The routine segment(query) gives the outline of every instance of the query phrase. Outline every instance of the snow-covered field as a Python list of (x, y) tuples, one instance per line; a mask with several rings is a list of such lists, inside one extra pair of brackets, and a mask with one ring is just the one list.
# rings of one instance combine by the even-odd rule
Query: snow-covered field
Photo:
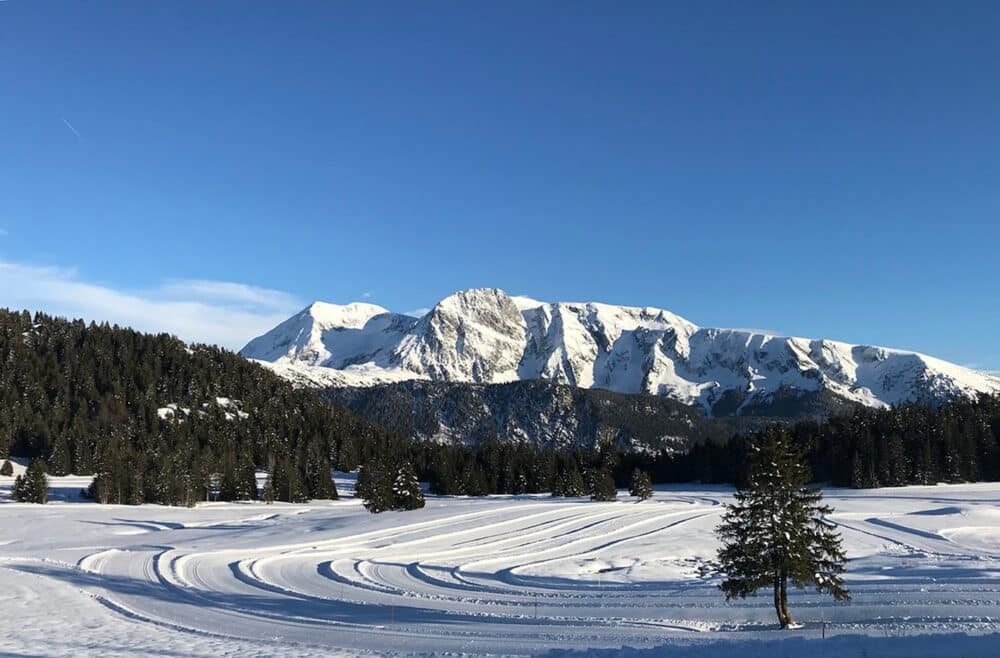
[(4, 655), (201, 656), (356, 655), (366, 653), (530, 654), (630, 647), (674, 655), (935, 655), (1000, 656), (1000, 567), (1000, 484), (828, 491), (851, 558), (847, 576), (855, 601), (845, 605), (808, 593), (795, 593), (790, 604), (804, 630), (777, 631), (769, 594), (727, 605), (716, 587), (710, 566), (716, 546), (712, 531), (731, 492), (723, 487), (661, 487), (652, 501), (607, 503), (528, 496), (478, 499), (430, 497), (423, 511), (370, 515), (350, 495), (350, 476), (338, 481), (345, 500), (304, 504), (205, 504), (195, 508), (102, 506), (74, 501), (87, 478), (51, 478), (53, 502), (45, 506), (7, 503), (11, 477), (0, 480), (0, 610), (4, 616), (0, 650)]

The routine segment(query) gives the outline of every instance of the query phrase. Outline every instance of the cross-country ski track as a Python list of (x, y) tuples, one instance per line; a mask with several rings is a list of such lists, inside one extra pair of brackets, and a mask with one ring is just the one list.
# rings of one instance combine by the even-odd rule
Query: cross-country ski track
[[(0, 504), (0, 598), (9, 622), (0, 649), (14, 655), (151, 654), (167, 655), (489, 654), (527, 655), (551, 650), (686, 645), (723, 640), (763, 641), (795, 635), (811, 638), (851, 633), (877, 637), (959, 632), (985, 636), (1000, 629), (1000, 486), (988, 484), (826, 492), (850, 556), (847, 578), (855, 600), (843, 605), (811, 592), (795, 592), (791, 611), (806, 627), (794, 632), (777, 630), (769, 594), (726, 604), (711, 566), (717, 545), (713, 533), (732, 491), (723, 487), (660, 487), (652, 500), (636, 503), (625, 495), (611, 504), (544, 496), (430, 497), (424, 510), (369, 515), (351, 495), (350, 477), (339, 478), (343, 499), (296, 505), (206, 503), (195, 508), (104, 506), (74, 501), (73, 491), (86, 484), (86, 478), (52, 478), (54, 502), (44, 506)], [(61, 631), (62, 643), (46, 644), (46, 624)]]

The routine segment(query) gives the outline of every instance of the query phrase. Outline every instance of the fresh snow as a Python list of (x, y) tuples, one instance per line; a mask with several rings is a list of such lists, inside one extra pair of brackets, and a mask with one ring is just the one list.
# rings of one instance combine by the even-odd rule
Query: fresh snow
[[(246, 420), (250, 415), (242, 410), (242, 402), (225, 397), (215, 397), (214, 401), (215, 405), (222, 409), (227, 420)], [(157, 409), (157, 416), (162, 420), (170, 420), (176, 418), (183, 420), (184, 417), (190, 416), (192, 410), (186, 407), (182, 407), (175, 403), (169, 403)], [(211, 406), (209, 402), (201, 403), (201, 409), (195, 410), (196, 415), (203, 416), (207, 414)]]
[(352, 495), (353, 476), (336, 474), (343, 500), (302, 504), (206, 503), (194, 508), (103, 506), (76, 499), (89, 477), (51, 477), (51, 502), (46, 506), (6, 503), (12, 478), (0, 478), (0, 601), (5, 617), (0, 655), (202, 656), (225, 655), (288, 656), (440, 654), (657, 656), (932, 655), (995, 656), (1000, 628), (1000, 487), (996, 483), (868, 490), (826, 490), (850, 558), (846, 578), (855, 600), (846, 605), (811, 592), (793, 592), (789, 604), (802, 630), (778, 631), (769, 594), (726, 604), (712, 570), (716, 541), (712, 532), (733, 492), (728, 487), (660, 486), (651, 500), (602, 503), (542, 496), (428, 497), (424, 510), (369, 515)]
[(744, 404), (769, 401), (778, 391), (825, 392), (870, 406), (885, 406), (910, 401), (939, 401), (955, 396), (1000, 393), (1000, 379), (918, 353), (832, 341), (770, 335), (739, 330), (702, 328), (666, 310), (591, 303), (547, 303), (525, 297), (513, 297), (498, 289), (473, 289), (449, 295), (420, 319), (395, 313), (371, 304), (334, 305), (317, 302), (246, 345), (240, 354), (263, 362), (296, 384), (308, 386), (368, 386), (412, 379), (480, 383), (541, 379), (563, 384), (621, 392), (665, 395), (687, 404), (700, 406), (706, 413), (729, 392), (746, 393)]

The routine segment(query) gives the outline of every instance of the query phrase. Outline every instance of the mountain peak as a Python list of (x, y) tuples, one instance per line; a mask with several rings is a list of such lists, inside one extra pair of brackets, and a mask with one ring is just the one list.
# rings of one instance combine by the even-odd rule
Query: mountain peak
[(325, 327), (363, 328), (370, 319), (378, 315), (389, 313), (389, 310), (377, 305), (364, 302), (354, 302), (343, 305), (334, 304), (321, 301), (314, 301), (299, 314), (308, 316)]
[(1000, 379), (917, 353), (831, 341), (779, 336), (744, 330), (702, 328), (666, 310), (650, 307), (631, 307), (597, 303), (542, 302), (526, 297), (512, 297), (499, 288), (476, 288), (449, 294), (420, 319), (390, 312), (372, 303), (339, 305), (317, 302), (247, 345), (240, 354), (274, 364), (281, 373), (301, 381), (346, 386), (363, 386), (392, 381), (419, 379), (449, 382), (492, 383), (520, 380), (542, 380), (586, 388), (659, 395), (702, 408), (703, 413), (754, 413), (792, 397), (831, 395), (841, 400), (879, 406), (1000, 392)]

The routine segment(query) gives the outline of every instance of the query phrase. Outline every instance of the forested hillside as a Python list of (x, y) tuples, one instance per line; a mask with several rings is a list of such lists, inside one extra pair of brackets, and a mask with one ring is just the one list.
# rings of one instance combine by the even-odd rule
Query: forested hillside
[(219, 489), (222, 499), (255, 497), (254, 468), (265, 468), (272, 474), (269, 493), (281, 501), (335, 496), (329, 468), (339, 459), (352, 464), (366, 458), (366, 451), (392, 452), (404, 440), (289, 384), (265, 369), (229, 352), (202, 345), (189, 346), (167, 334), (147, 335), (128, 329), (53, 318), (47, 315), (0, 311), (0, 454), (45, 458), (50, 474), (96, 474), (95, 494), (104, 501), (129, 503), (152, 502), (183, 504), (204, 499), (208, 488)]
[(498, 384), (475, 384), (412, 380), (363, 388), (332, 388), (319, 390), (320, 395), (380, 425), (417, 440), (474, 446), (492, 442), (529, 444), (541, 447), (567, 450), (611, 445), (624, 452), (686, 451), (692, 443), (704, 440), (722, 441), (732, 435), (736, 426), (756, 426), (760, 419), (744, 417), (713, 421), (702, 418), (696, 409), (661, 396), (622, 394), (600, 389), (588, 389), (556, 384), (542, 380), (520, 381)]

